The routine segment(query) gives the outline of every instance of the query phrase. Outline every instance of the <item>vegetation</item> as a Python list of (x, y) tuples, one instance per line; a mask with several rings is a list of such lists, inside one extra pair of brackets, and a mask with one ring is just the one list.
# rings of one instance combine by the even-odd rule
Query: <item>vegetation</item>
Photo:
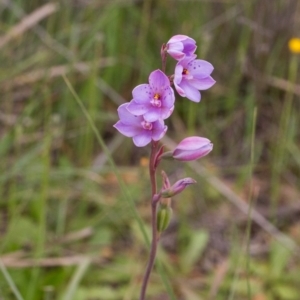
[[(199, 105), (177, 96), (177, 109), (169, 123), (168, 137), (163, 142), (170, 148), (188, 134), (208, 137), (214, 144), (214, 150), (199, 162), (188, 165), (171, 162), (163, 163), (174, 182), (183, 173), (199, 182), (174, 199), (174, 216), (170, 226), (163, 236), (156, 266), (150, 280), (148, 299), (176, 299), (193, 300), (206, 299), (299, 300), (300, 270), (299, 248), (300, 138), (299, 72), (300, 54), (289, 52), (288, 40), (299, 35), (300, 5), (297, 0), (262, 1), (206, 0), (128, 1), (80, 0), (55, 2), (7, 0), (0, 3), (0, 91), (0, 156), (0, 299), (124, 300), (137, 299), (147, 259), (150, 214), (147, 160), (148, 148), (136, 148), (130, 139), (122, 137), (112, 126), (117, 120), (116, 108), (122, 103), (131, 100), (131, 89), (138, 84), (146, 82), (150, 72), (161, 67), (159, 57), (160, 46), (175, 34), (185, 34), (194, 38), (198, 43), (197, 55), (215, 65), (213, 77), (217, 82), (213, 88), (202, 93), (203, 99)], [(168, 61), (170, 75), (174, 66)]]

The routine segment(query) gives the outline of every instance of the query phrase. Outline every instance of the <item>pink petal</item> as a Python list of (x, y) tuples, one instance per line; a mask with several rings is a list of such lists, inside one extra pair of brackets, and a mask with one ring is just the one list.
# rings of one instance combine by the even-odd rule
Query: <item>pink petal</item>
[(166, 119), (170, 117), (169, 116), (173, 113), (174, 109), (174, 106), (170, 107), (172, 108), (162, 108), (161, 111), (161, 117), (162, 119)]
[(192, 73), (193, 77), (195, 77), (199, 79), (205, 78), (211, 74), (214, 68), (213, 67), (210, 63), (204, 60), (200, 60), (198, 59), (196, 60), (191, 61), (187, 64), (187, 68), (191, 75)]
[(160, 113), (161, 109), (160, 108), (150, 107), (145, 113), (143, 116), (146, 121), (149, 122), (153, 122), (157, 121), (160, 117), (161, 119), (161, 115)]
[(145, 114), (149, 109), (150, 103), (146, 104), (140, 104), (135, 102), (135, 100), (132, 100), (127, 107), (127, 109), (131, 114), (139, 116)]
[(152, 138), (154, 141), (158, 141), (158, 140), (162, 139), (162, 138), (165, 134), (168, 128), (166, 125), (165, 125), (162, 130), (154, 130), (152, 134)]
[(173, 89), (170, 87), (166, 88), (163, 94), (163, 100), (162, 98), (163, 107), (171, 108), (174, 104), (175, 100), (175, 97)]
[(174, 84), (180, 84), (180, 83), (182, 79), (183, 65), (182, 65), (179, 63), (178, 63), (175, 68), (174, 80)]
[(151, 142), (152, 138), (152, 132), (150, 131), (143, 131), (142, 133), (133, 137), (133, 141), (136, 146), (139, 147), (143, 147), (147, 145), (147, 144)]
[(180, 41), (172, 43), (170, 43), (170, 40), (167, 45), (169, 46), (167, 48), (168, 52), (174, 51), (175, 52), (182, 53), (183, 55), (182, 51), (184, 47), (183, 43)]
[(195, 136), (191, 136), (191, 137), (184, 138), (177, 146), (176, 149), (193, 150), (200, 148), (210, 143), (210, 140), (206, 138), (202, 137)]
[(216, 81), (210, 76), (208, 76), (208, 77), (200, 79), (197, 79), (195, 78), (189, 81), (190, 84), (194, 87), (199, 90), (206, 90), (213, 86), (214, 85)]
[(175, 82), (174, 80), (174, 85), (176, 90), (180, 96), (185, 97), (186, 96), (184, 91), (180, 86), (175, 83)]
[(134, 88), (132, 92), (133, 98), (134, 99), (136, 103), (147, 103), (152, 99), (152, 95), (153, 93), (151, 88), (149, 84), (141, 84)]
[(156, 70), (152, 72), (149, 77), (149, 83), (154, 93), (159, 92), (169, 86), (170, 86), (170, 82), (167, 76), (160, 70)]
[(132, 137), (135, 136), (140, 133), (142, 129), (136, 126), (134, 126), (122, 123), (123, 122), (119, 121), (112, 127), (114, 127), (122, 134), (128, 137)]
[(190, 161), (195, 160), (202, 157), (206, 155), (212, 150), (213, 146), (213, 144), (208, 139), (200, 137), (188, 137), (181, 141), (177, 146), (173, 152), (173, 157), (178, 160), (183, 161)]
[(174, 50), (171, 49), (171, 50), (166, 51), (169, 53), (170, 57), (171, 55), (174, 59), (178, 60), (181, 60), (185, 55), (183, 52)]
[(191, 39), (191, 38), (185, 35), (176, 35), (174, 36), (169, 40), (167, 44), (171, 43), (180, 42), (186, 39)]
[(142, 117), (139, 117), (132, 114), (127, 110), (127, 105), (128, 107), (129, 103), (125, 103), (121, 105), (120, 105), (118, 109), (118, 113), (119, 117), (122, 122), (122, 123), (127, 124), (132, 126), (133, 124), (135, 125), (139, 125), (142, 120), (143, 120)]
[(188, 81), (184, 80), (183, 79), (180, 85), (181, 89), (184, 90), (185, 96), (186, 97), (192, 101), (197, 103), (200, 102), (201, 98), (201, 95), (199, 91), (191, 85), (190, 85)]
[(189, 55), (188, 56), (194, 53), (195, 52), (197, 47), (194, 40), (190, 38), (188, 39), (184, 41), (183, 42), (184, 46), (184, 50), (183, 52), (187, 54), (185, 55)]
[(163, 120), (159, 120), (153, 123), (152, 138), (152, 139), (156, 141), (161, 139), (163, 137), (167, 130), (167, 126), (164, 125), (164, 121)]

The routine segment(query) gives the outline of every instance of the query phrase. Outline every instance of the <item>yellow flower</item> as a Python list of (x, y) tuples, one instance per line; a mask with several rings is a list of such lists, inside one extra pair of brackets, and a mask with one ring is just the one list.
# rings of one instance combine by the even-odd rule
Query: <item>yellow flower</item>
[(298, 38), (293, 38), (291, 39), (290, 39), (288, 44), (289, 48), (289, 50), (293, 53), (300, 54), (300, 39)]

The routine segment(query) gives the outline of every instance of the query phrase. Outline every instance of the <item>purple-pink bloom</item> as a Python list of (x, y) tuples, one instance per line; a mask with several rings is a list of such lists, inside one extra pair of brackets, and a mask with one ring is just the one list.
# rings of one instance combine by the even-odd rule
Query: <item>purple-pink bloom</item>
[(143, 115), (144, 119), (148, 122), (153, 122), (159, 119), (165, 119), (169, 117), (173, 111), (174, 107), (175, 97), (174, 92), (170, 85), (170, 81), (168, 77), (160, 70), (155, 70), (150, 74), (149, 79), (149, 84), (143, 84), (139, 85), (132, 90), (133, 98), (127, 107), (128, 111), (133, 114), (138, 116)]
[(137, 116), (133, 115), (129, 112), (127, 108), (130, 103), (126, 103), (119, 106), (118, 110), (118, 114), (120, 119), (114, 126), (119, 132), (128, 137), (132, 137), (134, 143), (137, 147), (141, 147), (145, 146), (153, 140), (156, 141), (160, 140), (163, 137), (167, 130), (167, 126), (165, 126), (163, 120), (158, 120), (154, 122), (149, 122), (144, 119), (143, 116)]
[(213, 149), (213, 145), (209, 139), (201, 137), (194, 136), (183, 139), (180, 143), (179, 143), (173, 152), (173, 158), (178, 160), (181, 161), (191, 161), (196, 160), (206, 155)]
[(201, 101), (201, 95), (199, 90), (205, 90), (209, 88), (214, 85), (215, 81), (210, 75), (214, 69), (212, 65), (208, 62), (204, 60), (196, 59), (196, 55), (192, 55), (191, 57), (186, 57), (177, 63), (175, 70), (174, 79), (174, 85), (176, 89), (180, 96), (186, 97), (192, 101), (197, 102)]
[(185, 35), (175, 35), (167, 42), (166, 49), (170, 56), (177, 60), (180, 60), (187, 56), (191, 56), (195, 51), (197, 47), (196, 44), (195, 40)]

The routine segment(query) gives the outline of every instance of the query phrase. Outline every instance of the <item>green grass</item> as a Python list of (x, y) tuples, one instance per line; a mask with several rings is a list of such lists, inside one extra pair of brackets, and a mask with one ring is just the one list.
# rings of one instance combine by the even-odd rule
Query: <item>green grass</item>
[[(130, 139), (122, 137), (112, 126), (117, 120), (116, 108), (122, 103), (131, 100), (131, 92), (136, 85), (146, 82), (150, 72), (161, 67), (160, 48), (172, 35), (180, 33), (193, 37), (198, 43), (197, 53), (200, 58), (210, 61), (216, 67), (212, 75), (218, 82), (213, 88), (203, 92), (200, 105), (177, 96), (176, 110), (169, 122), (168, 136), (177, 142), (188, 134), (208, 137), (214, 144), (214, 151), (202, 161), (206, 169), (198, 172), (185, 165), (166, 162), (162, 165), (173, 181), (185, 175), (194, 177), (198, 183), (174, 199), (174, 218), (170, 227), (163, 236), (157, 264), (151, 277), (148, 291), (149, 299), (223, 299), (298, 300), (300, 260), (294, 251), (287, 250), (274, 236), (267, 233), (248, 216), (240, 212), (210, 180), (205, 181), (205, 174), (215, 176), (298, 244), (300, 239), (299, 214), (299, 120), (300, 106), (294, 88), (277, 85), (274, 77), (299, 85), (299, 56), (289, 52), (287, 45), (289, 38), (295, 36), (300, 8), (297, 0), (257, 1), (182, 1), (178, 0), (158, 1), (60, 1), (56, 11), (0, 47), (0, 156), (0, 299), (37, 300), (69, 299), (129, 300), (137, 298), (148, 255), (147, 239), (150, 229), (149, 183), (147, 169), (142, 162), (149, 152), (148, 148), (135, 148)], [(22, 20), (46, 2), (22, 0), (0, 3), (0, 42)], [(168, 58), (167, 73), (172, 74), (175, 63)]]

